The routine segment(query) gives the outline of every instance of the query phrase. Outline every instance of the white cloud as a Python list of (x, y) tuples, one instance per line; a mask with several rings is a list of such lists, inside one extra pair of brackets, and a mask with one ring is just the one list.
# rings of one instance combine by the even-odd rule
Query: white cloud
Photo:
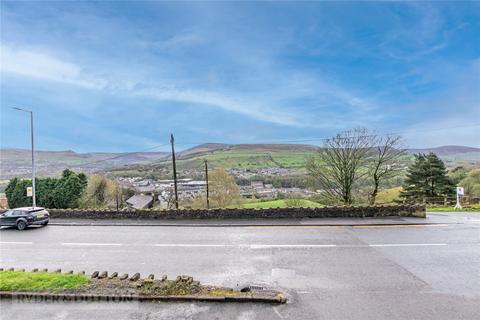
[[(301, 128), (333, 128), (349, 126), (360, 126), (372, 121), (378, 120), (378, 114), (374, 117), (371, 112), (377, 107), (369, 101), (338, 86), (307, 74), (301, 74), (291, 71), (288, 77), (282, 77), (278, 70), (269, 68), (263, 73), (269, 76), (261, 81), (276, 83), (266, 92), (262, 90), (252, 94), (245, 92), (237, 93), (222, 89), (217, 91), (180, 87), (175, 84), (175, 80), (167, 80), (161, 81), (167, 85), (143, 84), (141, 78), (136, 81), (129, 80), (137, 73), (132, 71), (128, 79), (124, 77), (114, 78), (108, 75), (98, 75), (91, 72), (92, 68), (85, 68), (77, 64), (65, 61), (45, 51), (1, 44), (1, 72), (38, 80), (52, 81), (94, 90), (99, 90), (112, 94), (125, 94), (145, 97), (161, 101), (173, 101), (198, 105), (206, 105), (249, 117), (257, 120), (279, 125)], [(315, 97), (322, 97), (317, 102), (317, 111), (309, 112), (295, 101), (306, 96)], [(344, 114), (335, 114), (331, 112), (332, 103), (345, 106), (350, 109), (354, 117), (348, 117)], [(326, 117), (330, 118), (329, 122), (319, 121)], [(186, 39), (176, 39), (181, 42)], [(187, 36), (188, 41), (192, 40)]]
[(166, 50), (173, 50), (175, 49), (189, 47), (200, 44), (202, 42), (202, 38), (198, 35), (194, 33), (182, 33), (184, 34), (179, 34), (174, 36), (159, 44), (159, 47)]
[(46, 53), (18, 48), (2, 44), (0, 62), (1, 72), (34, 79), (58, 82), (98, 90), (104, 90), (109, 92), (136, 95), (164, 101), (174, 101), (208, 105), (247, 116), (259, 120), (281, 125), (302, 127), (307, 125), (295, 115), (284, 111), (272, 109), (253, 101), (243, 101), (214, 92), (184, 89), (177, 89), (173, 86), (162, 88), (157, 88), (153, 86), (133, 85), (129, 82), (100, 78), (86, 72), (80, 66), (60, 59)]
[(154, 88), (147, 88), (145, 89), (137, 90), (134, 94), (152, 98), (159, 100), (174, 101), (201, 104), (217, 107), (229, 111), (248, 116), (255, 119), (281, 125), (294, 126), (300, 127), (304, 126), (298, 118), (289, 113), (278, 110), (273, 110), (264, 106), (260, 106), (251, 101), (240, 101), (217, 94), (212, 92), (195, 90), (158, 89)]
[(106, 83), (99, 79), (84, 75), (80, 67), (72, 63), (66, 62), (46, 53), (23, 49), (3, 44), (2, 43), (0, 53), (0, 63), (1, 71), (3, 72), (25, 77), (45, 80), (65, 83), (93, 89), (101, 88)]

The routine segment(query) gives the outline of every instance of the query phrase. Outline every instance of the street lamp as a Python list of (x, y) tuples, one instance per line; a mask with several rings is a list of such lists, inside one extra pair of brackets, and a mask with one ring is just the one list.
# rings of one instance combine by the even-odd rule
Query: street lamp
[(31, 136), (31, 149), (32, 169), (32, 204), (35, 209), (36, 206), (35, 177), (35, 172), (34, 151), (34, 139), (33, 118), (33, 112), (31, 111), (16, 107), (13, 107), (13, 109), (18, 110), (24, 112), (30, 113)]

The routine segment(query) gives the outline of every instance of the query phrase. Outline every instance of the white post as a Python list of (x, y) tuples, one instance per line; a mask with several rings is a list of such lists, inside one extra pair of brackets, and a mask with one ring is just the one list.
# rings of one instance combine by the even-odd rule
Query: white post
[(456, 204), (454, 208), (455, 209), (462, 209), (462, 207), (460, 201), (460, 196), (464, 194), (464, 188), (462, 187), (457, 187), (456, 190)]

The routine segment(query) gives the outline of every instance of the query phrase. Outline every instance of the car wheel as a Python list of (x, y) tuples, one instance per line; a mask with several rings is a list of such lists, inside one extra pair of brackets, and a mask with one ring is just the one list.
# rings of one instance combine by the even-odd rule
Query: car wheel
[(41, 224), (44, 226), (45, 226), (49, 223), (48, 222), (48, 221), (45, 222)]
[(22, 230), (23, 230), (27, 227), (27, 223), (21, 220), (22, 221), (17, 222), (17, 229), (21, 231)]

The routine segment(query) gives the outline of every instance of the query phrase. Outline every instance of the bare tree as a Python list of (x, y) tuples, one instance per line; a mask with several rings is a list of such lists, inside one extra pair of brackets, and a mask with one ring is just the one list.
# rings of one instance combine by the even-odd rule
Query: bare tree
[(311, 157), (307, 162), (307, 170), (316, 185), (320, 187), (326, 195), (337, 200), (341, 200), (344, 204), (349, 205), (353, 203), (352, 188), (357, 180), (368, 173), (365, 167), (371, 154), (372, 142), (372, 137), (366, 129), (355, 129), (340, 133), (324, 142), (323, 147), (318, 150), (315, 156)]
[(387, 135), (385, 136), (380, 136), (372, 137), (373, 146), (371, 150), (370, 163), (370, 175), (373, 181), (373, 189), (369, 195), (369, 204), (374, 205), (381, 182), (397, 175), (401, 172), (403, 168), (399, 162), (401, 157), (406, 153), (400, 136), (392, 135)]
[(173, 186), (172, 186), (165, 191), (167, 192), (166, 199), (167, 205), (165, 206), (169, 209), (175, 209), (175, 199)]
[[(239, 187), (235, 182), (235, 178), (222, 168), (212, 169), (208, 174), (209, 178), (209, 204), (210, 208), (216, 208), (239, 207), (242, 202), (242, 198)], [(206, 193), (188, 199), (183, 199), (182, 203), (183, 203), (185, 207), (190, 207), (196, 209), (203, 208), (207, 208), (206, 201)]]

